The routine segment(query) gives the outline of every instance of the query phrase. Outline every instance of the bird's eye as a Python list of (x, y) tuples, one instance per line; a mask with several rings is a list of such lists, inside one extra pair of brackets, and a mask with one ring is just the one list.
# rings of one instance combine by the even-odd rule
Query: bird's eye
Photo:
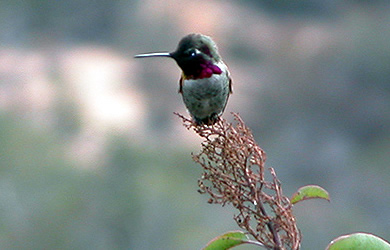
[(187, 57), (189, 57), (193, 58), (197, 56), (197, 51), (193, 49), (186, 51), (186, 53), (185, 53)]

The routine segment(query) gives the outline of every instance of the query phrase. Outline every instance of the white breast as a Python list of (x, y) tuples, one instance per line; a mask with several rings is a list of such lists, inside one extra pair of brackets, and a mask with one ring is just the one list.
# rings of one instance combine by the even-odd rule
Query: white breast
[(204, 119), (208, 117), (215, 116), (219, 116), (223, 111), (226, 105), (229, 93), (229, 82), (230, 80), (227, 74), (227, 68), (224, 63), (220, 63), (216, 65), (222, 70), (223, 74), (213, 74), (210, 78), (198, 79), (188, 79), (183, 81), (182, 90), (183, 100), (188, 110), (192, 116), (198, 119)]

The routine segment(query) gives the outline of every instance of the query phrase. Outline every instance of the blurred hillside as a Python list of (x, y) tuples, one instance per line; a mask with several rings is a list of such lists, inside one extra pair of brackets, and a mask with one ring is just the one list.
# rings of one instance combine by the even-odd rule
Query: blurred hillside
[(132, 59), (136, 53), (155, 51), (173, 51), (181, 37), (189, 33), (198, 32), (213, 36), (232, 74), (234, 86), (224, 117), (231, 121), (230, 112), (238, 112), (255, 134), (261, 147), (267, 152), (268, 166), (274, 167), (283, 185), (284, 191), (289, 197), (298, 187), (308, 184), (319, 184), (331, 193), (331, 203), (313, 201), (294, 207), (303, 238), (302, 249), (323, 249), (335, 236), (358, 231), (371, 232), (390, 241), (390, 167), (390, 3), (386, 1), (329, 1), (229, 1), (150, 0), (138, 1), (18, 1), (2, 0), (0, 6), (0, 249), (200, 249), (210, 239), (226, 231), (239, 229), (231, 218), (234, 210), (207, 205), (206, 198), (196, 192), (200, 170), (191, 160), (190, 153), (199, 150), (199, 139), (191, 132), (186, 130), (173, 112), (187, 113), (178, 91), (179, 68), (169, 59)]

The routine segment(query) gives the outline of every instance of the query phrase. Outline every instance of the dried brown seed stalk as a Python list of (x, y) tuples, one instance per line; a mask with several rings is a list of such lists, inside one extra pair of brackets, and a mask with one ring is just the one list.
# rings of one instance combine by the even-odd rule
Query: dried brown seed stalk
[(273, 168), (269, 168), (272, 180), (265, 180), (265, 166), (266, 154), (257, 144), (250, 129), (245, 124), (238, 114), (234, 114), (234, 125), (221, 118), (213, 126), (197, 125), (190, 120), (181, 115), (177, 114), (183, 121), (185, 128), (194, 130), (203, 140), (201, 152), (193, 156), (193, 160), (201, 165), (204, 171), (201, 178), (198, 182), (200, 194), (206, 193), (210, 195), (209, 203), (225, 205), (230, 204), (239, 211), (234, 218), (238, 225), (250, 234), (258, 241), (270, 249), (300, 249), (301, 235), (296, 225), (296, 221), (293, 215), (291, 203), (287, 197), (283, 195), (281, 184)]

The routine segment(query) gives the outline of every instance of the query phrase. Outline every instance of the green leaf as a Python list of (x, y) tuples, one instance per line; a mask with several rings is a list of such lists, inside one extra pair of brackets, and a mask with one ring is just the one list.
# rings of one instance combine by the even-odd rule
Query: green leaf
[(229, 249), (238, 245), (246, 243), (250, 243), (248, 236), (244, 233), (240, 231), (231, 231), (217, 237), (210, 241), (203, 250), (220, 250)]
[(384, 240), (372, 234), (364, 233), (352, 233), (354, 234), (344, 235), (339, 237), (335, 239), (327, 246), (326, 250), (342, 250), (346, 249), (353, 250), (390, 250), (390, 244)]
[(327, 191), (321, 187), (316, 185), (308, 185), (298, 189), (298, 190), (290, 199), (292, 204), (294, 204), (301, 201), (309, 199), (319, 198), (328, 200), (329, 202), (330, 200), (329, 195)]

